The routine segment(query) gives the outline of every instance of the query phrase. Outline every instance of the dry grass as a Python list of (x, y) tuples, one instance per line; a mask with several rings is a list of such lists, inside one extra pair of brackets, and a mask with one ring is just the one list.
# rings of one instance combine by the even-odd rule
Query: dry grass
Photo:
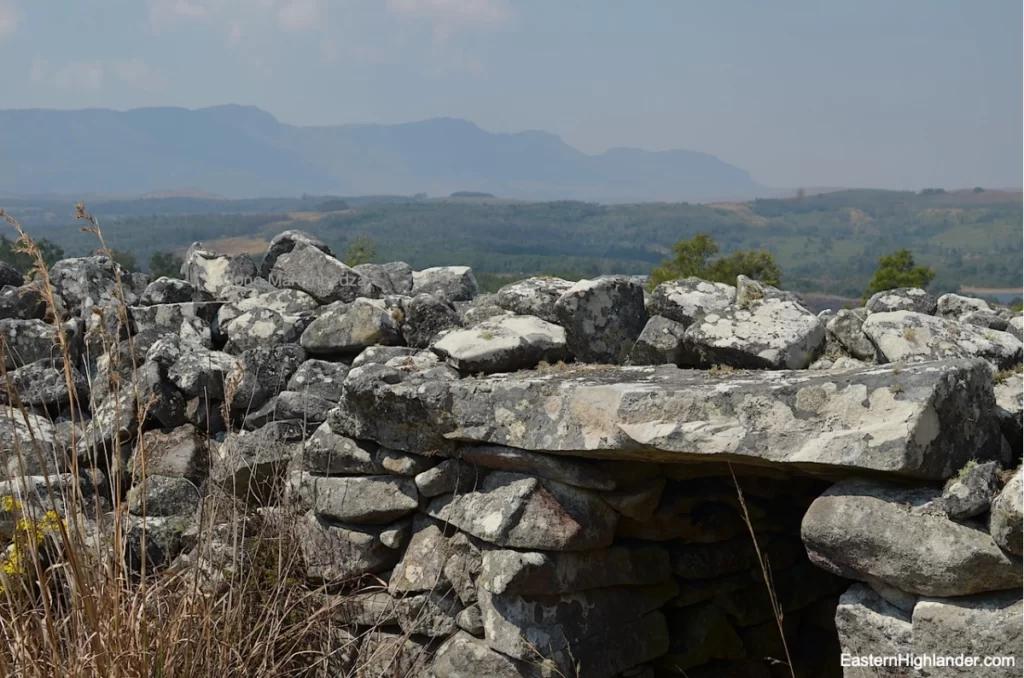
[[(137, 468), (126, 470), (111, 450), (86, 446), (78, 432), (88, 404), (76, 401), (72, 377), (72, 349), (45, 264), (37, 247), (13, 217), (0, 210), (0, 218), (18, 231), (18, 249), (31, 255), (36, 263), (31, 275), (39, 284), (58, 328), (56, 352), (63, 356), (65, 382), (73, 398), (67, 412), (71, 422), (66, 461), (70, 476), (42, 475), (29, 480), (33, 468), (52, 466), (46, 443), (32, 425), (34, 417), (20, 401), (1, 360), (0, 367), (11, 406), (5, 410), (13, 423), (19, 419), (30, 432), (3, 450), (3, 462), (14, 469), (0, 502), (0, 531), (8, 542), (0, 572), (0, 676), (21, 678), (250, 677), (371, 676), (353, 663), (355, 640), (331, 621), (334, 608), (345, 596), (327, 596), (304, 580), (298, 549), (289, 534), (286, 513), (275, 520), (250, 521), (232, 501), (204, 503), (193, 553), (206, 558), (212, 578), (203, 577), (196, 567), (158, 573), (150, 559), (159, 536), (149, 527), (160, 522), (147, 516), (144, 502), (140, 517), (129, 517), (126, 496), (131, 474), (145, 481), (147, 452), (141, 438), (132, 442)], [(132, 363), (128, 380), (111, 379), (112, 393), (133, 389), (138, 410), (114, 413), (125, 420), (143, 420), (149, 403), (138, 402), (137, 364)], [(394, 657), (373, 657), (378, 677), (406, 675)], [(94, 338), (105, 349), (117, 343), (119, 334), (99, 322)], [(98, 222), (79, 205), (78, 215), (108, 254)], [(89, 478), (103, 478), (108, 505), (96, 500)], [(118, 325), (128, 323), (123, 288), (119, 279)], [(230, 538), (214, 540), (226, 517)], [(29, 485), (42, 482), (42, 492)]]

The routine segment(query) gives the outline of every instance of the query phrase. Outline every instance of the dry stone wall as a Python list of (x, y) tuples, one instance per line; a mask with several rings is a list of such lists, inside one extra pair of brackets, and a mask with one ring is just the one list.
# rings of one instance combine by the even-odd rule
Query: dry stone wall
[[(252, 521), (282, 526), (296, 545), (306, 585), (329, 603), (341, 651), (325, 675), (344, 676), (357, 662), (365, 676), (500, 677), (785, 676), (847, 676), (883, 675), (840, 665), (840, 654), (1015, 654), (1021, 667), (1021, 317), (976, 300), (903, 289), (876, 295), (865, 308), (815, 315), (796, 296), (741, 277), (734, 286), (695, 280), (670, 281), (647, 295), (640, 281), (619, 275), (580, 282), (536, 277), (483, 296), (466, 266), (413, 271), (404, 263), (347, 267), (319, 240), (294, 230), (274, 238), (258, 272), (249, 259), (191, 247), (180, 280), (130, 277), (104, 257), (64, 260), (55, 267), (54, 286), (63, 307), (60, 323), (73, 348), (75, 393), (69, 393), (61, 362), (53, 357), (58, 327), (46, 314), (34, 284), (0, 290), (5, 368), (27, 418), (5, 417), (0, 426), (7, 476), (0, 493), (40, 502), (45, 481), (68, 484), (74, 466), (98, 475), (124, 472), (130, 536), (145, 530), (149, 566), (190, 572), (213, 592), (226, 583), (249, 520), (209, 526), (197, 518), (212, 500), (227, 497), (247, 507)], [(14, 463), (15, 442), (31, 438), (44, 452), (34, 468)], [(102, 513), (116, 498), (98, 481), (86, 501)], [(74, 424), (66, 408), (73, 399), (86, 404), (90, 419)], [(900, 669), (889, 676), (954, 675), (932, 670)], [(1017, 675), (988, 668), (972, 676)]]

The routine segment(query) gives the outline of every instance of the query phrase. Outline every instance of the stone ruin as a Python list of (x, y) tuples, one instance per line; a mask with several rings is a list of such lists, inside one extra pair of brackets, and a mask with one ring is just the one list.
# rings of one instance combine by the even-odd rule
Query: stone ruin
[[(879, 293), (862, 308), (815, 315), (795, 295), (740, 277), (735, 286), (692, 279), (666, 282), (647, 295), (641, 281), (620, 275), (573, 282), (539, 276), (481, 295), (471, 269), (454, 266), (415, 271), (403, 263), (347, 267), (313, 236), (291, 230), (273, 239), (258, 271), (248, 256), (223, 256), (193, 245), (177, 279), (128, 274), (103, 256), (61, 260), (50, 273), (74, 350), (76, 394), (91, 412), (69, 451), (68, 390), (54, 348), (57, 332), (36, 285), (13, 280), (0, 293), (5, 372), (30, 420), (7, 416), (0, 425), (7, 473), (0, 495), (41, 493), (44, 477), (67, 483), (71, 455), (108, 474), (119, 459), (135, 470), (140, 440), (147, 451), (147, 477), (126, 491), (133, 526), (148, 528), (151, 567), (194, 568), (216, 585), (224, 556), (198, 547), (195, 515), (212, 493), (232, 494), (263, 516), (289, 513), (308, 583), (344, 600), (335, 613), (350, 660), (390, 647), (389, 662), (372, 675), (448, 678), (731, 676), (756, 678), (789, 675), (850, 678), (965, 675), (946, 668), (843, 668), (840, 656), (922, 654), (1012, 655), (1017, 668), (978, 668), (973, 677), (1020, 675), (1022, 629), (1022, 316), (975, 299), (904, 289)], [(11, 456), (15, 439), (32, 437), (49, 452), (40, 467), (20, 468)], [(373, 589), (351, 589), (369, 574), (379, 583)], [(131, 416), (138, 399), (148, 404), (144, 420)], [(133, 377), (138, 389), (115, 388)]]

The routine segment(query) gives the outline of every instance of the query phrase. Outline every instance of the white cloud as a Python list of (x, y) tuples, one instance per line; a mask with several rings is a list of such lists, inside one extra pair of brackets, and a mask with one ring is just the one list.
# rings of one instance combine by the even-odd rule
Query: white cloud
[(32, 67), (29, 76), (32, 83), (41, 83), (46, 79), (47, 73), (47, 64), (41, 57), (35, 56), (32, 63)]
[(13, 34), (17, 29), (20, 19), (20, 15), (15, 0), (0, 0), (0, 40)]
[(54, 84), (60, 89), (81, 89), (95, 91), (103, 88), (105, 76), (104, 64), (100, 61), (75, 60), (68, 63), (56, 72), (53, 79)]
[(150, 0), (150, 20), (152, 25), (158, 28), (177, 21), (202, 19), (208, 16), (208, 10), (202, 0), (195, 1), (185, 0)]
[(290, 0), (278, 9), (278, 20), (281, 27), (290, 30), (301, 30), (313, 27), (320, 21), (320, 8), (318, 0)]
[(387, 0), (386, 7), (389, 12), (399, 16), (424, 19), (430, 22), (436, 39), (445, 40), (464, 27), (473, 25), (502, 23), (512, 18), (512, 10), (506, 5), (504, 0)]

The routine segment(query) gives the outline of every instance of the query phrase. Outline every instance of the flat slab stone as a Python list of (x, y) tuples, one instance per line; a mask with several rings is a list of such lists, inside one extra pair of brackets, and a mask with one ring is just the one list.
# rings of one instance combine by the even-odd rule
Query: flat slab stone
[(331, 414), (335, 432), (409, 451), (439, 449), (450, 440), (489, 443), (548, 453), (655, 461), (736, 461), (748, 464), (786, 464), (821, 472), (866, 469), (925, 479), (945, 479), (973, 458), (979, 461), (998, 458), (1001, 446), (989, 369), (983, 361), (956, 360), (909, 365), (897, 370), (888, 365), (838, 372), (800, 371), (764, 371), (715, 374), (672, 367), (574, 367), (473, 379), (424, 381), (422, 375), (362, 373), (373, 365), (351, 370), (339, 408)]
[(932, 678), (950, 678), (967, 675), (977, 678), (1001, 678), (1019, 675), (1022, 662), (1022, 610), (1021, 591), (1016, 591), (998, 594), (954, 599), (921, 599), (913, 610), (912, 621), (913, 651), (917, 654), (930, 654), (957, 657), (962, 653), (966, 657), (1014, 657), (1014, 666), (993, 667), (937, 666), (928, 668), (928, 676)]

